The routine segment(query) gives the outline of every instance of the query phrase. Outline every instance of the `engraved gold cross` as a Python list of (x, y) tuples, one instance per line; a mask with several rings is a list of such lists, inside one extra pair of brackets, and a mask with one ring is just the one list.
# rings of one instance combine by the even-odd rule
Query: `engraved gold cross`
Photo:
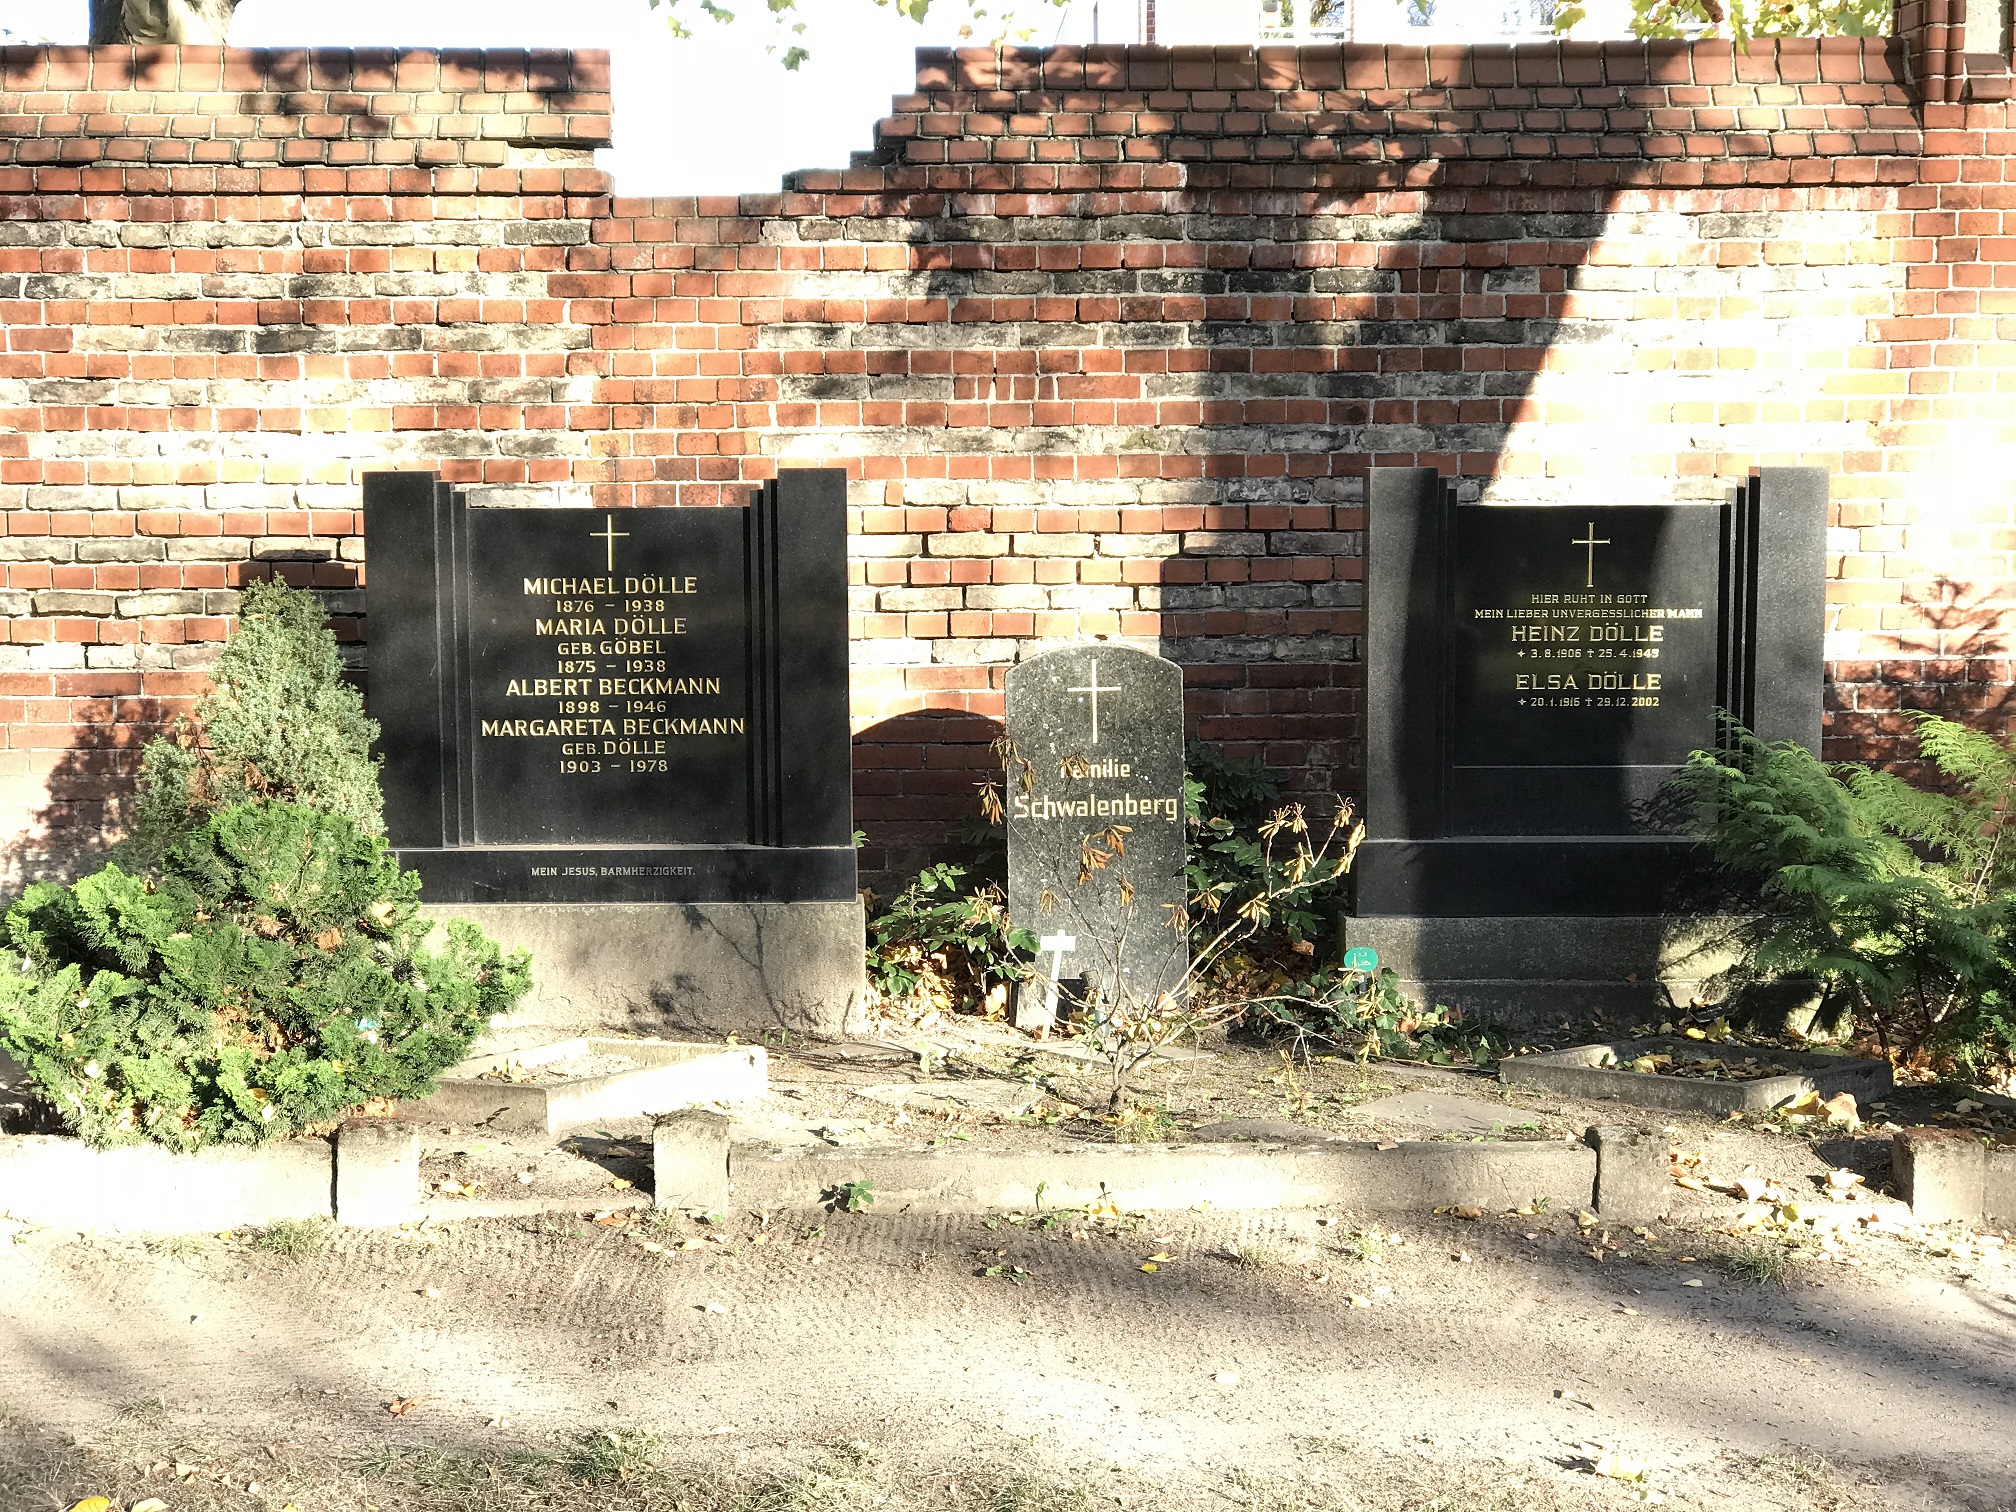
[(1593, 553), (1595, 545), (1612, 544), (1608, 538), (1595, 538), (1593, 534), (1593, 521), (1587, 526), (1586, 539), (1572, 539), (1570, 544), (1588, 547), (1585, 574), (1585, 587), (1593, 588)]
[(605, 539), (607, 546), (607, 555), (606, 570), (613, 573), (613, 561), (614, 539), (627, 538), (629, 532), (615, 532), (613, 526), (613, 515), (606, 515), (605, 520), (605, 532), (591, 532), (591, 538)]
[(1098, 683), (1096, 658), (1088, 658), (1089, 673), (1087, 686), (1069, 688), (1065, 691), (1090, 694), (1091, 744), (1096, 745), (1099, 739), (1099, 705), (1098, 700), (1100, 692), (1113, 692), (1122, 691), (1116, 686), (1103, 686)]

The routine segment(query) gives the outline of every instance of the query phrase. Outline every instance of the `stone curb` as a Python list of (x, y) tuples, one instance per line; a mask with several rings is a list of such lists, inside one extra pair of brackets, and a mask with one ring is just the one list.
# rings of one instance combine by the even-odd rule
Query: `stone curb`
[(1768, 1077), (1746, 1082), (1719, 1082), (1652, 1075), (1603, 1067), (1597, 1062), (1609, 1057), (1621, 1062), (1678, 1046), (1693, 1050), (1707, 1048), (1699, 1043), (1661, 1037), (1590, 1044), (1508, 1058), (1499, 1063), (1500, 1082), (1530, 1086), (1576, 1098), (1616, 1100), (1644, 1107), (1717, 1115), (1739, 1112), (1765, 1112), (1812, 1091), (1826, 1099), (1846, 1090), (1865, 1106), (1894, 1087), (1891, 1069), (1886, 1062), (1794, 1052), (1773, 1052), (1772, 1060), (1797, 1066), (1802, 1074)]
[(845, 1184), (868, 1182), (878, 1209), (970, 1214), (1111, 1202), (1131, 1211), (1207, 1207), (1236, 1211), (1331, 1207), (1393, 1215), (1466, 1205), (1497, 1211), (1542, 1200), (1569, 1208), (1593, 1207), (1612, 1221), (1639, 1222), (1663, 1216), (1668, 1204), (1668, 1155), (1663, 1139), (1622, 1129), (1591, 1129), (1583, 1141), (1250, 1144), (1097, 1147), (1037, 1152), (866, 1149), (792, 1150), (730, 1142), (728, 1119), (692, 1112), (660, 1124), (655, 1143), (658, 1206), (665, 1208), (817, 1207)]
[[(762, 1097), (767, 1089), (767, 1051), (761, 1046), (734, 1047), (579, 1035), (539, 1047), (532, 1055), (515, 1052), (476, 1057), (443, 1074), (433, 1095), (398, 1105), (400, 1116), (499, 1132), (546, 1134), (608, 1118), (636, 1116), (701, 1103), (732, 1102)], [(550, 1085), (516, 1084), (484, 1076), (513, 1060), (529, 1065), (597, 1051), (615, 1052), (640, 1063), (638, 1069)]]
[(846, 1183), (867, 1181), (879, 1209), (968, 1214), (1109, 1202), (1134, 1211), (1198, 1208), (1244, 1211), (1333, 1208), (1393, 1216), (1466, 1205), (1494, 1212), (1542, 1201), (1568, 1210), (1591, 1207), (1612, 1222), (1643, 1222), (1663, 1216), (1669, 1195), (1665, 1142), (1654, 1135), (1624, 1128), (1592, 1128), (1581, 1141), (1142, 1145), (1013, 1152), (874, 1149), (789, 1150), (732, 1142), (727, 1116), (691, 1110), (662, 1121), (654, 1135), (655, 1198), (633, 1191), (562, 1198), (424, 1200), (418, 1189), (418, 1126), (403, 1119), (351, 1119), (332, 1140), (302, 1140), (255, 1150), (176, 1156), (152, 1147), (97, 1152), (68, 1137), (22, 1136), (0, 1139), (0, 1213), (38, 1225), (116, 1232), (202, 1233), (316, 1216), (363, 1228), (545, 1213), (632, 1209), (815, 1208)]
[(1893, 1167), (1899, 1194), (1911, 1207), (1915, 1220), (1930, 1223), (1955, 1221), (2016, 1227), (2016, 1150), (1991, 1148), (1974, 1135), (1963, 1130), (1922, 1128), (1902, 1131), (1893, 1138)]

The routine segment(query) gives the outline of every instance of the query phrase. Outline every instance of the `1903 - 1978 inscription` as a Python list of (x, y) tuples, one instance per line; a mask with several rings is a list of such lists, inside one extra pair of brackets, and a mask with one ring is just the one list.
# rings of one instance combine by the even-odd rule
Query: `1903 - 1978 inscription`
[(521, 514), (496, 531), (472, 531), (470, 560), (472, 756), (478, 794), (539, 793), (538, 803), (478, 804), (480, 836), (489, 843), (565, 835), (578, 840), (633, 838), (626, 813), (662, 809), (673, 772), (688, 778), (701, 765), (715, 818), (689, 808), (679, 838), (696, 843), (725, 841), (742, 825), (749, 722), (745, 599), (739, 522), (726, 512), (684, 511), (672, 514), (553, 511), (533, 520)]

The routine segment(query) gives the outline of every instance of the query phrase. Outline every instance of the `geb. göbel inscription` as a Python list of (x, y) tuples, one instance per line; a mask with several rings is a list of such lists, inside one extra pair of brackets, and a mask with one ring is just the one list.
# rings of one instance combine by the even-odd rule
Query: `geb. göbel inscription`
[(605, 810), (610, 835), (630, 838), (617, 811), (641, 798), (662, 812), (672, 783), (699, 785), (707, 804), (676, 804), (688, 817), (679, 839), (702, 844), (746, 826), (748, 667), (742, 529), (739, 511), (619, 512), (552, 511), (511, 520), (509, 530), (472, 530), (470, 543), (471, 717), (478, 794), (537, 791), (538, 801), (510, 814), (479, 803), (485, 840), (504, 831), (526, 838), (548, 831), (592, 834)]
[(1660, 764), (1676, 763), (1712, 737), (1719, 640), (1719, 513), (1714, 507), (1459, 507), (1455, 512), (1449, 635), (1452, 755), (1458, 766)]

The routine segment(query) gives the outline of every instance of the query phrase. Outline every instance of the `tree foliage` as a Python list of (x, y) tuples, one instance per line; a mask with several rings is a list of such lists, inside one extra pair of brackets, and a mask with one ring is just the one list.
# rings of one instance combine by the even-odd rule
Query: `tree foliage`
[(90, 40), (93, 45), (121, 43), (188, 45), (224, 45), (238, 0), (90, 0)]
[[(1631, 30), (1636, 37), (1661, 39), (1723, 36), (1738, 42), (1773, 36), (1883, 36), (1891, 33), (1893, 0), (1631, 0)], [(1555, 10), (1555, 31), (1566, 32), (1588, 17), (1588, 5), (1571, 1)]]
[(345, 816), (370, 835), (383, 831), (378, 764), (368, 753), (378, 727), (366, 715), (360, 693), (343, 681), (340, 655), (319, 599), (278, 580), (251, 584), (241, 596), (239, 628), (226, 644), (213, 669), (213, 687), (174, 734), (151, 742), (143, 754), (134, 834), (124, 858), (146, 865), (225, 807), (257, 800), (278, 799)]
[(252, 1144), (328, 1121), (372, 1099), (423, 1096), (492, 1016), (507, 1013), (530, 984), (524, 953), (506, 957), (470, 923), (454, 921), (442, 951), (425, 948), (430, 924), (417, 918), (419, 877), (402, 871), (384, 843), (348, 818), (281, 801), (227, 807), (166, 852), (157, 877), (136, 876), (113, 864), (73, 885), (35, 883), (6, 914), (0, 952), (0, 1046), (20, 1062), (69, 1128), (97, 1146), (150, 1140), (179, 1151), (215, 1143)]
[(2010, 1037), (2016, 915), (2016, 756), (1991, 736), (1930, 715), (1916, 715), (1920, 753), (1939, 776), (1937, 787), (1919, 787), (1892, 772), (1851, 764), (1829, 768), (1796, 742), (1766, 743), (1731, 723), (1722, 750), (1694, 752), (1676, 782), (1677, 792), (1698, 806), (1700, 830), (1715, 860), (1743, 897), (1757, 899), (1760, 910), (1745, 939), (1744, 971), (1755, 979), (1812, 978), (1900, 1061), (1941, 1046), (1965, 1057)]

